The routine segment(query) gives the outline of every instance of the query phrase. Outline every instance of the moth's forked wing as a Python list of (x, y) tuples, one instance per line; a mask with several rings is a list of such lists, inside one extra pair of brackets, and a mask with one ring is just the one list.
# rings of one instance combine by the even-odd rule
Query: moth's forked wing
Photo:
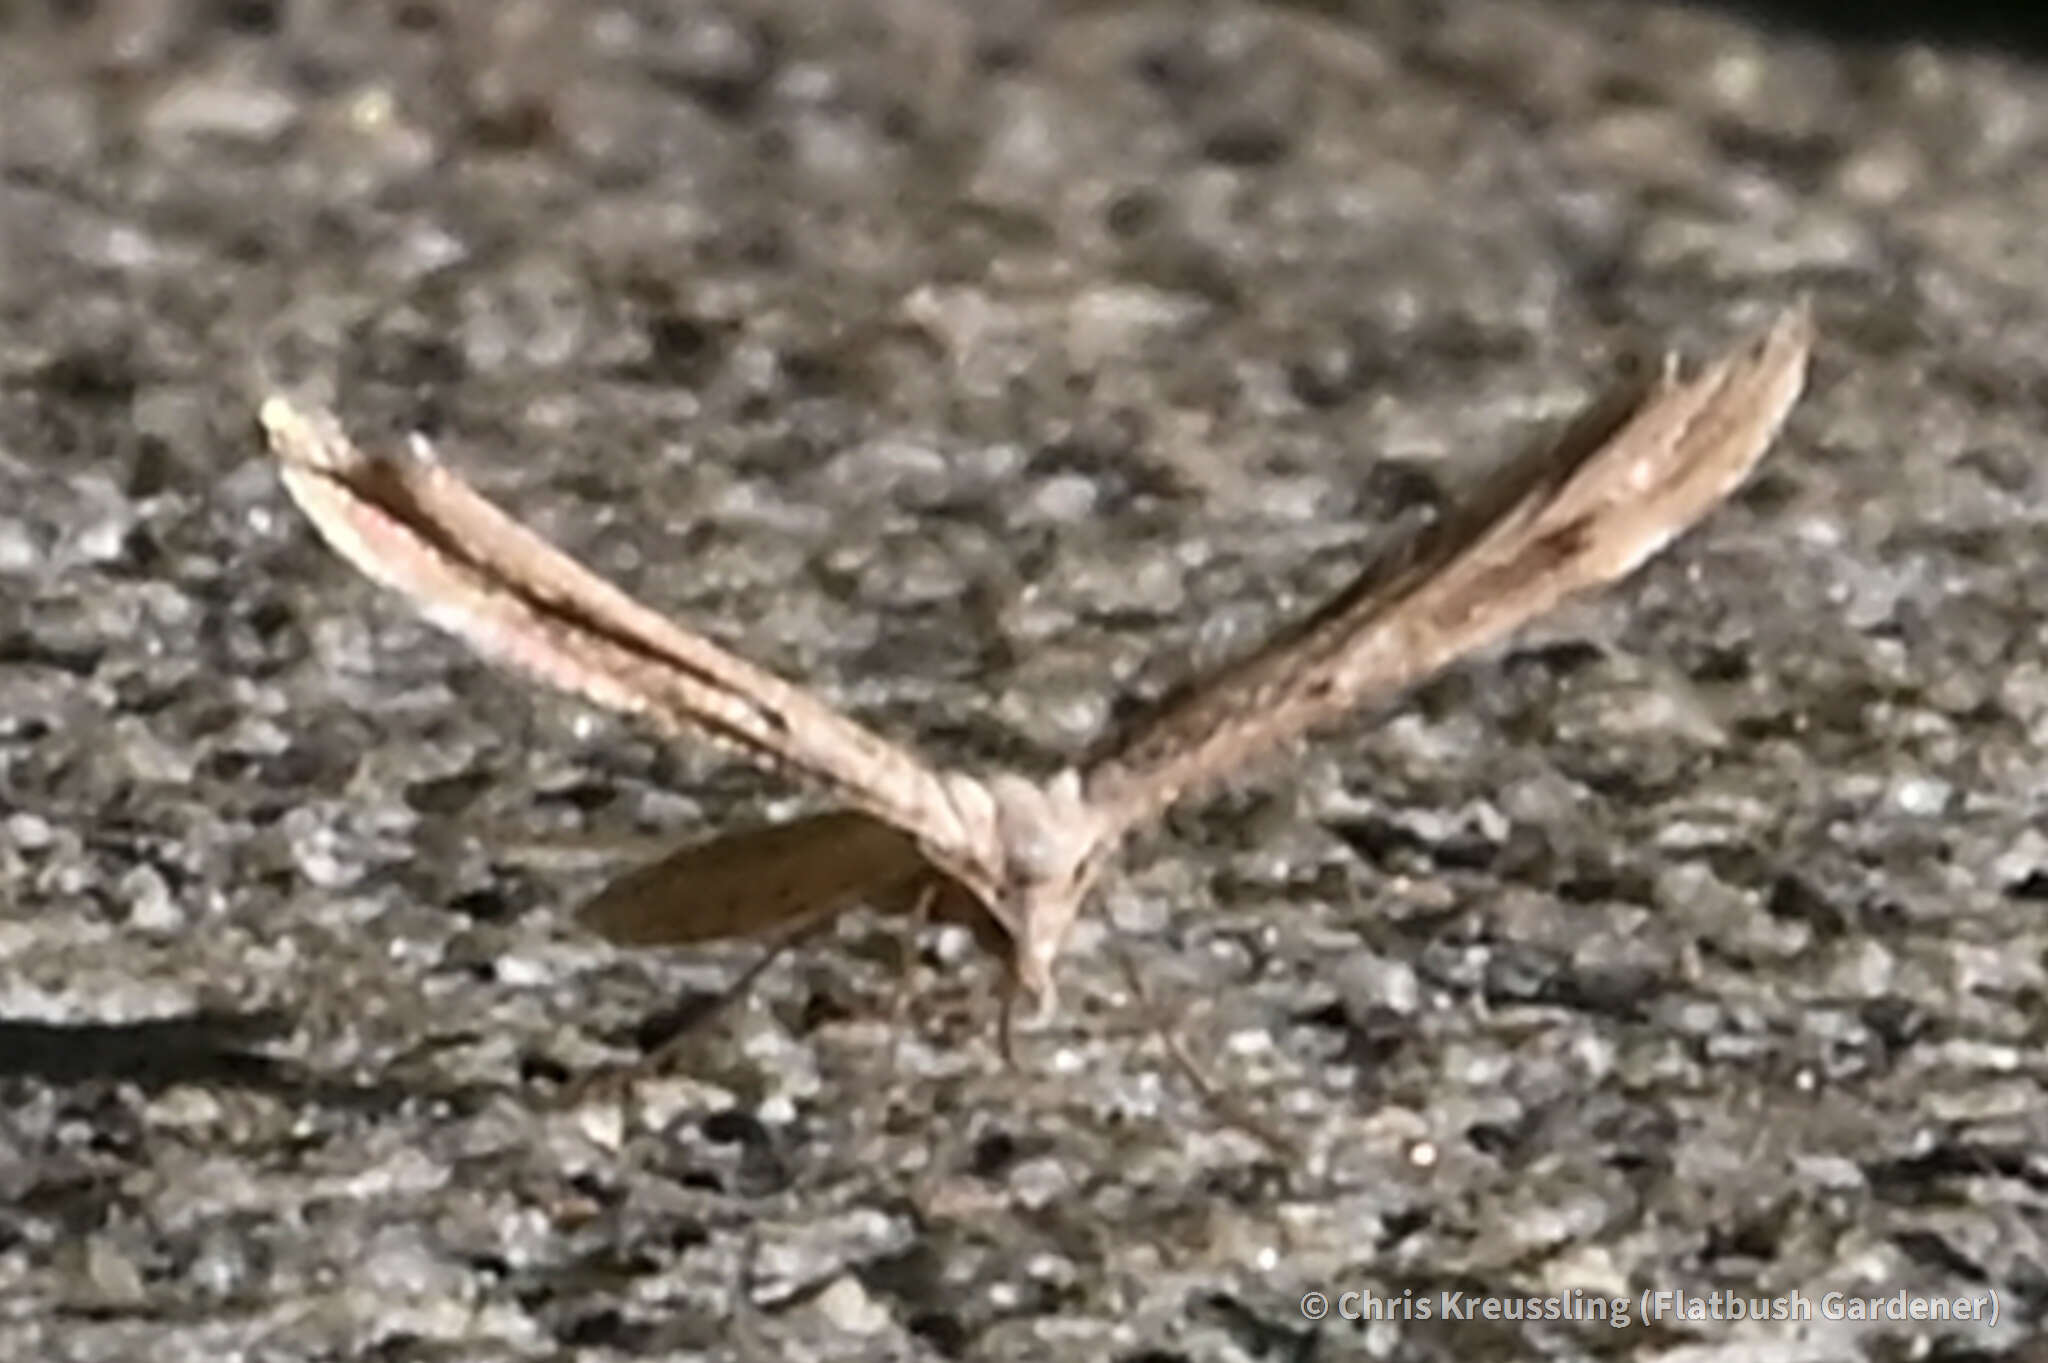
[(1368, 701), (1390, 697), (1470, 650), (1500, 638), (1571, 594), (1626, 575), (1717, 504), (1740, 483), (1768, 447), (1803, 386), (1814, 327), (1802, 304), (1686, 379), (1667, 363), (1659, 375), (1623, 387), (1590, 409), (1556, 444), (1536, 448), (1495, 475), (1466, 503), (1401, 550), (1371, 567), (1336, 598), (1244, 659), (1225, 667), (1117, 736), (1085, 770), (1086, 796), (1120, 829), (1157, 814), (1181, 795), (1227, 776), (1273, 747)]
[(936, 853), (961, 855), (966, 836), (938, 775), (905, 750), (877, 736), (813, 696), (643, 606), (501, 512), (421, 448), (400, 456), (367, 455), (350, 441), (332, 414), (271, 396), (259, 414), (290, 494), (335, 550), (371, 578), (407, 596), (435, 623), (491, 657), (596, 703), (644, 717), (667, 732), (695, 732), (736, 749), (762, 765), (807, 778), (844, 802), (921, 839)]
[(888, 909), (931, 871), (914, 838), (879, 820), (854, 811), (833, 811), (686, 846), (619, 878), (576, 911), (579, 922), (609, 940), (624, 945), (666, 945), (762, 935), (805, 915), (829, 913), (863, 900)]

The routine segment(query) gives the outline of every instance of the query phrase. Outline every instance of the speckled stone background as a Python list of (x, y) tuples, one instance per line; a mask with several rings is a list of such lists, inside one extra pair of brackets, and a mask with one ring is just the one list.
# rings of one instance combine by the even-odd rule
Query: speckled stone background
[[(724, 1358), (1247, 1360), (2020, 1358), (2048, 1310), (2048, 880), (2043, 432), (2048, 426), (2048, 83), (2039, 46), (1953, 7), (1846, 34), (1797, 11), (1613, 3), (757, 4), (120, 3), (0, 5), (0, 1348), (6, 1360)], [(575, 930), (565, 910), (658, 838), (699, 836), (806, 807), (802, 793), (491, 672), (336, 561), (283, 498), (251, 418), (270, 385), (332, 400), (367, 441), (425, 429), (475, 482), (637, 592), (946, 760), (1047, 764), (1198, 665), (1250, 644), (1596, 389), (1635, 344), (1707, 350), (1804, 292), (1825, 329), (1808, 397), (1755, 482), (1638, 578), (1173, 819), (1137, 844), (1064, 965), (1065, 1010), (1005, 1069), (989, 1021), (995, 975), (966, 942), (852, 915), (699, 1030), (670, 1075), (564, 1106), (567, 1085), (656, 1044), (754, 952), (619, 953)], [(1824, 1293), (1993, 1298), (1996, 1322), (1635, 1320), (1641, 1292)], [(1629, 1299), (1627, 1324), (1341, 1320), (1342, 1293)], [(1203, 1101), (1114, 967), (1113, 932), (1226, 1100)], [(1301, 1153), (1282, 1158), (1225, 1117), (1234, 1103), (1284, 1131)]]

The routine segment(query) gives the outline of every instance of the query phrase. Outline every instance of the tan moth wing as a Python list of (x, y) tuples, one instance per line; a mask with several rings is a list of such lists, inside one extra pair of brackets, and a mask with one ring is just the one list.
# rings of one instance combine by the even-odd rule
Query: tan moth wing
[(616, 880), (577, 911), (577, 920), (614, 942), (631, 945), (692, 943), (767, 933), (797, 917), (859, 902), (879, 903), (932, 873), (913, 836), (863, 813), (839, 809), (683, 847)]
[(1230, 775), (1275, 747), (1367, 702), (1391, 697), (1468, 651), (1500, 638), (1570, 595), (1624, 576), (1731, 493), (1767, 449), (1802, 387), (1814, 328), (1803, 304), (1686, 379), (1670, 367), (1599, 402), (1558, 441), (1535, 449), (1490, 478), (1477, 494), (1401, 551), (1371, 567), (1334, 599), (1251, 654), (1208, 677), (1119, 735), (1085, 769), (1085, 794), (1113, 829), (1128, 830), (1186, 794)]
[(335, 550), (368, 576), (410, 598), (434, 622), (486, 654), (587, 700), (644, 717), (667, 732), (706, 735), (769, 767), (809, 779), (846, 803), (909, 836), (926, 855), (967, 860), (972, 853), (947, 781), (911, 754), (859, 725), (813, 696), (644, 607), (508, 517), (417, 447), (409, 456), (370, 455), (355, 447), (329, 412), (304, 410), (275, 395), (264, 402), (259, 414), (291, 495)]

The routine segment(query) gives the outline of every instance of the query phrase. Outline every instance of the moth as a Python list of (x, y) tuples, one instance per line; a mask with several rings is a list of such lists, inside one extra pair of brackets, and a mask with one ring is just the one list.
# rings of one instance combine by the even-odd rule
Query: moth
[(1461, 505), (1370, 566), (1331, 600), (1252, 651), (1176, 692), (1048, 778), (940, 767), (861, 725), (810, 693), (643, 606), (513, 520), (438, 462), (419, 436), (408, 453), (363, 453), (331, 414), (269, 395), (258, 414), (291, 496), (340, 555), (490, 658), (673, 735), (696, 733), (823, 791), (838, 808), (681, 849), (616, 881), (580, 910), (580, 921), (619, 944), (670, 944), (789, 932), (861, 902), (964, 923), (1006, 960), (1009, 1004), (1030, 1003), (1041, 1018), (1055, 1007), (1054, 967), (1077, 916), (1130, 831), (1296, 739), (1369, 703), (1386, 702), (1463, 654), (1500, 639), (1570, 595), (1624, 577), (1732, 493), (1770, 445), (1803, 387), (1815, 327), (1803, 302), (1687, 376), (1672, 358), (1596, 400), (1556, 439), (1504, 464)]

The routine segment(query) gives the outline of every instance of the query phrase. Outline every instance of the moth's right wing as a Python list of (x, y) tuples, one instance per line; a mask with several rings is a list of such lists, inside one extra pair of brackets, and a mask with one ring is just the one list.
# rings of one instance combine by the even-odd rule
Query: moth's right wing
[(367, 455), (350, 441), (333, 415), (272, 396), (261, 405), (260, 417), (290, 493), (333, 548), (366, 575), (409, 598), (429, 619), (491, 657), (596, 703), (641, 716), (670, 733), (692, 732), (725, 744), (763, 765), (810, 780), (840, 800), (915, 839), (932, 856), (972, 864), (977, 850), (943, 779), (912, 754), (872, 733), (814, 696), (646, 608), (516, 522), (429, 456), (422, 442), (404, 456)]

